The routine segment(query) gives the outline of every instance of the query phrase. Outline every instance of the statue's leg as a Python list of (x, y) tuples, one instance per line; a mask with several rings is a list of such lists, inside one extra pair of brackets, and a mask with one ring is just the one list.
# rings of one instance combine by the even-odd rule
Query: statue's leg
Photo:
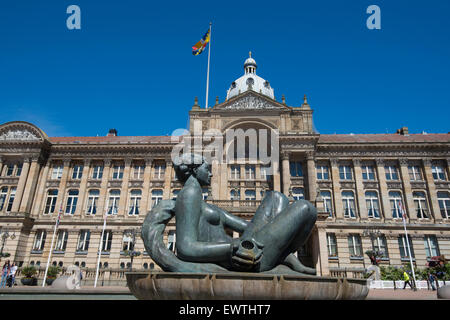
[(291, 253), (284, 259), (285, 260), (281, 263), (283, 264), (290, 267), (291, 269), (300, 273), (302, 273), (312, 275), (316, 275), (316, 269), (304, 266), (296, 256)]
[(254, 239), (264, 245), (262, 258), (260, 264), (259, 271), (266, 271), (283, 262), (289, 254), (298, 250), (300, 246), (304, 244), (311, 232), (317, 218), (317, 212), (315, 207), (309, 202), (305, 200), (299, 200), (289, 205), (279, 214), (273, 218), (273, 220), (267, 223), (260, 229), (255, 232)]

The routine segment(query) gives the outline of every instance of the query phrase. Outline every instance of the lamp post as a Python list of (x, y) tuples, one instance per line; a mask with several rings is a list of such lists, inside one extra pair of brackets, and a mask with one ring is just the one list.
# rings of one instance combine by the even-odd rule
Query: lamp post
[(142, 255), (140, 251), (136, 251), (134, 250), (136, 237), (136, 232), (139, 232), (139, 229), (131, 229), (126, 231), (125, 230), (125, 235), (132, 238), (131, 250), (125, 250), (124, 253), (125, 255), (130, 257), (131, 259), (130, 267), (129, 271), (132, 271), (132, 267), (134, 258), (135, 257)]
[(6, 241), (8, 238), (12, 238), (10, 239), (13, 240), (15, 239), (15, 233), (10, 234), (6, 228), (4, 232), (3, 230), (1, 237), (2, 241), (2, 244), (0, 252), (0, 257), (4, 257), (3, 256), (7, 257), (10, 255), (6, 253), (4, 254), (3, 252)]

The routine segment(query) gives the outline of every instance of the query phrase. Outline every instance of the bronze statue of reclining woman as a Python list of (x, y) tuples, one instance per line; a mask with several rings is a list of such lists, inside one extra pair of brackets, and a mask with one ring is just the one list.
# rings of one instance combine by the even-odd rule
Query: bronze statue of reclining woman
[[(212, 273), (235, 272), (255, 272), (283, 274), (316, 274), (315, 269), (303, 266), (293, 254), (305, 243), (317, 219), (317, 211), (311, 203), (305, 200), (299, 200), (289, 204), (288, 198), (280, 192), (267, 192), (251, 221), (246, 221), (202, 200), (202, 186), (209, 185), (212, 176), (209, 165), (201, 155), (193, 154), (184, 154), (173, 162), (177, 178), (184, 186), (175, 200), (162, 200), (148, 213), (142, 227), (142, 236), (145, 248), (151, 257), (164, 271), (179, 272), (208, 272)], [(176, 255), (166, 247), (163, 241), (164, 231), (167, 223), (174, 215), (176, 220)], [(241, 233), (240, 238), (232, 238), (226, 233), (225, 228)]]

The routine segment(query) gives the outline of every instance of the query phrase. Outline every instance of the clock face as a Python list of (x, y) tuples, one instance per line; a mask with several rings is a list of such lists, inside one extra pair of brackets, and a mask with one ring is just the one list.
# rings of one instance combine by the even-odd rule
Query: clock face
[(253, 85), (254, 83), (254, 79), (253, 78), (249, 78), (246, 80), (246, 84), (249, 85)]

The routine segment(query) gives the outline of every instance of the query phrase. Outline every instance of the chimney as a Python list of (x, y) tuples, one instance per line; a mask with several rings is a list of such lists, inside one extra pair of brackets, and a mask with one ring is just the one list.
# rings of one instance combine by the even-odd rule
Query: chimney
[(396, 133), (401, 135), (405, 135), (405, 136), (409, 135), (409, 132), (408, 127), (403, 127), (399, 129), (398, 129)]
[(113, 128), (111, 129), (109, 129), (109, 131), (107, 135), (108, 136), (117, 136), (117, 130)]

